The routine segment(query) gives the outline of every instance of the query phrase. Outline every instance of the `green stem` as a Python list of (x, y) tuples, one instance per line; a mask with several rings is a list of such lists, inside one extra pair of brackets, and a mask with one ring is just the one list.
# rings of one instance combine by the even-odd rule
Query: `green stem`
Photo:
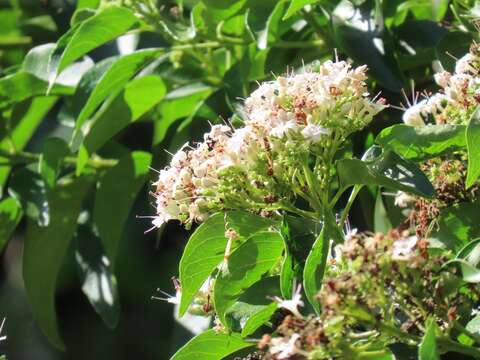
[(474, 357), (476, 359), (480, 359), (480, 349), (459, 343), (452, 340), (448, 338), (437, 338), (437, 343), (442, 351), (443, 352), (448, 352), (450, 351)]
[(305, 177), (306, 182), (310, 192), (310, 196), (312, 200), (311, 206), (318, 212), (322, 212), (323, 207), (321, 202), (319, 199), (319, 195), (316, 188), (315, 183), (315, 181), (313, 177), (313, 174), (308, 165), (309, 164), (304, 164), (303, 166), (303, 170)]
[[(27, 152), (22, 151), (13, 153), (0, 149), (0, 158), (5, 158), (11, 160), (11, 164), (29, 164), (41, 161), (41, 155), (33, 153)], [(87, 166), (92, 168), (97, 169), (107, 168), (115, 166), (119, 161), (115, 159), (105, 159), (95, 155), (87, 161)], [(73, 156), (66, 156), (63, 161), (66, 164), (73, 165), (77, 165), (77, 158)]]
[(363, 185), (355, 185), (350, 196), (346, 205), (342, 213), (339, 225), (340, 230), (342, 230), (344, 226), (346, 219), (352, 205), (361, 189), (363, 188)]

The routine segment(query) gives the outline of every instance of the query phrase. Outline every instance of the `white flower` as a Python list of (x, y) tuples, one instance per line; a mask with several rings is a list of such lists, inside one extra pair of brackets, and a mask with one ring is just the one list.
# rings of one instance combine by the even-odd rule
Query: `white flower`
[(287, 342), (285, 338), (275, 338), (271, 339), (270, 346), (270, 354), (275, 355), (275, 359), (282, 360), (291, 359), (299, 350), (299, 349), (296, 343), (300, 338), (300, 334), (294, 333), (288, 340)]
[(400, 239), (394, 241), (392, 251), (392, 259), (399, 261), (409, 261), (414, 251), (418, 241), (418, 238), (415, 236), (411, 236)]
[(395, 196), (394, 205), (403, 208), (405, 208), (411, 203), (414, 201), (415, 197), (407, 193), (399, 190)]
[(409, 108), (405, 111), (401, 119), (405, 122), (404, 123), (410, 126), (419, 127), (425, 126), (425, 123), (423, 118), (424, 114), (426, 111), (427, 100), (425, 99), (416, 104)]
[(309, 141), (313, 143), (318, 143), (323, 135), (327, 135), (331, 132), (328, 129), (320, 127), (320, 126), (312, 124), (308, 124), (301, 132), (307, 141)]
[(475, 69), (473, 65), (474, 61), (479, 60), (473, 54), (469, 53), (465, 55), (457, 61), (455, 68), (455, 72), (458, 74), (467, 74), (472, 72), (475, 73)]
[(296, 289), (295, 289), (291, 299), (285, 300), (277, 296), (273, 297), (274, 301), (276, 301), (278, 305), (278, 308), (282, 308), (287, 310), (289, 311), (295, 316), (299, 318), (303, 318), (302, 314), (299, 312), (298, 308), (304, 306), (304, 302), (301, 299), (301, 285), (298, 285)]

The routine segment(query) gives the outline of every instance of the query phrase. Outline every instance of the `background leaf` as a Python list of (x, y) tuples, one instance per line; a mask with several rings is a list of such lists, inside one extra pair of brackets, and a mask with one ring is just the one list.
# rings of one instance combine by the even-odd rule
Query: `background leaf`
[(64, 345), (58, 332), (55, 308), (55, 284), (62, 265), (64, 255), (75, 230), (83, 198), (90, 185), (86, 178), (78, 178), (73, 181), (69, 180), (60, 185), (49, 194), (49, 200), (51, 221), (48, 227), (40, 227), (33, 222), (29, 222), (28, 226), (23, 258), (23, 277), (27, 293), (35, 319), (47, 338), (58, 348), (64, 349)]
[(21, 209), (16, 200), (12, 198), (6, 198), (0, 202), (0, 253), (2, 252), (6, 245), (13, 232), (21, 219), (23, 214)]

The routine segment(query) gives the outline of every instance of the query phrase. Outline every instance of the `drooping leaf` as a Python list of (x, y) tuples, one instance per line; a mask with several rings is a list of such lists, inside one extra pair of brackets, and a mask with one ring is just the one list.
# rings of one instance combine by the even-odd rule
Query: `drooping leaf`
[(213, 329), (205, 332), (195, 337), (180, 349), (177, 352), (170, 360), (189, 360), (193, 358), (200, 360), (216, 360), (221, 359), (237, 351), (245, 348), (252, 347), (252, 343), (243, 340), (240, 335), (234, 333), (230, 334), (221, 333), (216, 333)]
[(283, 20), (285, 20), (289, 18), (306, 6), (312, 4), (319, 2), (319, 0), (292, 0), (285, 15), (284, 14)]
[(425, 334), (419, 346), (418, 357), (419, 355), (419, 360), (440, 360), (439, 352), (437, 348), (436, 337), (436, 333), (437, 325), (433, 319), (426, 320), (427, 321)]
[(241, 242), (259, 231), (264, 231), (274, 225), (274, 221), (251, 214), (238, 211), (215, 214), (198, 227), (189, 240), (185, 248), (179, 267), (179, 275), (182, 286), (182, 293), (179, 310), (180, 315), (184, 314), (196, 294), (202, 285), (223, 260), (227, 243), (227, 239), (225, 236), (226, 229), (230, 228), (234, 229), (239, 236), (238, 242)]
[(49, 200), (51, 220), (48, 227), (40, 227), (30, 220), (28, 224), (23, 257), (23, 277), (27, 294), (36, 322), (50, 341), (57, 347), (63, 349), (64, 345), (58, 332), (55, 308), (55, 284), (62, 265), (64, 255), (76, 228), (77, 220), (81, 207), (82, 201), (90, 183), (86, 178), (77, 178), (73, 180), (66, 179), (49, 193)]
[(284, 248), (283, 241), (279, 232), (263, 231), (255, 233), (251, 236), (231, 254), (227, 261), (222, 264), (221, 269), (215, 280), (214, 291), (214, 301), (216, 313), (220, 320), (225, 326), (229, 325), (225, 318), (227, 310), (236, 302), (243, 292), (258, 281), (280, 261)]
[[(75, 107), (81, 109), (76, 120), (74, 138), (77, 136), (82, 126), (95, 110), (107, 97), (114, 96), (126, 85), (131, 78), (150, 62), (162, 53), (163, 49), (143, 49), (119, 58), (108, 59), (98, 64), (87, 73), (82, 79), (79, 84), (75, 94)], [(75, 142), (79, 141), (74, 139)]]
[[(49, 80), (49, 72), (48, 65), (50, 57), (55, 48), (55, 44), (49, 43), (32, 48), (27, 54), (22, 65), (22, 70), (33, 75), (39, 79), (43, 80), (46, 84)], [(94, 64), (90, 58), (85, 56), (82, 60), (74, 63), (64, 69), (55, 80), (55, 84), (70, 87), (76, 87), (82, 77)]]
[(117, 285), (117, 281), (113, 273), (113, 267), (105, 254), (101, 245), (101, 241), (85, 224), (78, 228), (76, 236), (76, 245), (75, 258), (77, 263), (79, 275), (82, 286), (82, 291), (87, 297), (93, 307), (108, 327), (112, 329), (117, 325), (119, 316), (119, 305)]
[(343, 159), (337, 162), (338, 176), (343, 187), (356, 184), (372, 185), (383, 186), (390, 189), (403, 191), (425, 197), (432, 197), (434, 193), (434, 188), (427, 178), (414, 163), (408, 161), (403, 159), (390, 149), (383, 150), (377, 146), (373, 146), (363, 155), (362, 160), (354, 159)]
[(63, 159), (69, 152), (68, 146), (65, 141), (59, 138), (49, 138), (44, 142), (43, 146), (43, 150), (39, 164), (40, 170), (41, 175), (47, 186), (53, 188), (57, 179)]
[(23, 214), (21, 209), (17, 201), (10, 197), (0, 201), (0, 253), (2, 252), (10, 237), (17, 226)]
[(228, 308), (225, 314), (225, 318), (229, 328), (235, 332), (240, 332), (243, 337), (250, 335), (269, 320), (277, 308), (277, 304), (271, 300), (273, 296), (280, 296), (279, 281), (279, 276), (271, 276), (260, 280), (245, 291), (232, 306)]
[(48, 226), (51, 220), (50, 205), (48, 199), (48, 189), (45, 182), (39, 174), (26, 168), (21, 168), (12, 175), (8, 192), (21, 205), (25, 215), (42, 227)]
[[(9, 126), (10, 130), (8, 134), (6, 134), (0, 138), (0, 149), (8, 151), (19, 151), (23, 149), (46, 114), (53, 106), (58, 99), (54, 97), (39, 97), (18, 104), (14, 107), (10, 118), (10, 122)], [(10, 172), (11, 168), (10, 166), (0, 166), (0, 196), (3, 192), (3, 186)], [(8, 159), (0, 157), (0, 162), (6, 162)]]
[[(14, 104), (31, 98), (35, 96), (41, 96), (45, 95), (47, 88), (47, 83), (31, 74), (23, 71), (18, 72), (0, 79), (0, 109), (10, 106)], [(50, 95), (71, 95), (74, 91), (73, 87), (59, 85), (55, 85), (50, 91)]]
[(305, 263), (303, 274), (303, 284), (306, 297), (317, 313), (319, 313), (320, 309), (316, 296), (322, 287), (323, 280), (330, 248), (330, 242), (333, 241), (338, 242), (342, 241), (342, 236), (339, 231), (333, 215), (327, 210), (324, 215), (324, 221), (322, 229), (309, 253)]
[(138, 193), (146, 180), (151, 160), (151, 154), (139, 151), (135, 151), (128, 153), (120, 159), (117, 165), (107, 170), (99, 180), (95, 200), (93, 214), (94, 223), (96, 224), (99, 235), (109, 259), (114, 265), (119, 241), (122, 235), (124, 226), (132, 205)]
[(472, 116), (467, 127), (466, 132), (466, 138), (468, 154), (468, 167), (466, 183), (467, 188), (472, 186), (476, 181), (480, 175), (480, 107), (478, 107)]
[(132, 12), (126, 8), (113, 5), (104, 8), (89, 18), (73, 27), (59, 39), (50, 57), (48, 66), (49, 78), (49, 86), (51, 87), (60, 73), (70, 64), (90, 51), (123, 34), (127, 31), (138, 21)]
[(399, 124), (387, 128), (381, 131), (375, 140), (377, 144), (381, 145), (382, 147), (391, 149), (404, 158), (416, 161), (420, 161), (456, 151), (465, 149), (466, 145), (465, 134), (465, 126), (461, 125), (429, 125), (418, 128), (403, 124)]
[(128, 84), (125, 88), (99, 116), (85, 138), (79, 152), (77, 166), (77, 174), (81, 173), (90, 155), (96, 151), (112, 137), (125, 127), (137, 120), (159, 102), (165, 94), (166, 89), (164, 83), (158, 76), (149, 75), (134, 80)]

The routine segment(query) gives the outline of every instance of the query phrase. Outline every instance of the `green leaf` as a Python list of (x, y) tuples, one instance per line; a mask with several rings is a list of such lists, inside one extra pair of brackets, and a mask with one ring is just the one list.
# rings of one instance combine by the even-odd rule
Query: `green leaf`
[(133, 80), (125, 88), (99, 116), (86, 136), (79, 152), (77, 166), (77, 174), (81, 173), (90, 155), (96, 151), (117, 133), (124, 128), (137, 120), (159, 102), (165, 94), (166, 90), (164, 83), (158, 76), (150, 75)]
[(15, 199), (11, 198), (6, 198), (0, 202), (0, 253), (2, 252), (10, 237), (21, 219), (23, 214), (21, 209), (18, 203)]
[[(39, 79), (45, 81), (45, 85), (49, 82), (49, 76), (48, 63), (51, 55), (55, 48), (55, 44), (51, 43), (41, 45), (33, 48), (28, 52), (22, 65), (22, 70), (33, 75)], [(60, 73), (55, 82), (55, 84), (60, 85), (74, 87), (76, 86), (84, 74), (94, 65), (92, 59), (85, 57), (80, 61), (72, 64), (67, 67)]]
[(280, 31), (282, 19), (282, 15), (283, 15), (287, 6), (287, 1), (281, 1), (265, 0), (261, 2), (253, 2), (250, 6), (247, 13), (247, 23), (250, 30), (256, 39), (258, 48), (263, 50), (267, 48), (267, 45), (279, 40), (281, 35)]
[(437, 222), (438, 225), (432, 233), (430, 237), (441, 243), (445, 248), (458, 251), (471, 241), (470, 240), (480, 237), (480, 227), (478, 221), (478, 216), (480, 209), (480, 205), (479, 200), (471, 203), (461, 203), (442, 210)]
[(214, 291), (214, 298), (215, 310), (220, 320), (226, 327), (230, 324), (225, 319), (227, 309), (234, 304), (243, 293), (247, 289), (258, 281), (280, 261), (284, 250), (284, 246), (281, 236), (278, 232), (271, 232), (263, 231), (255, 233), (251, 236), (231, 254), (227, 261), (222, 264), (221, 269), (215, 280)]
[(109, 261), (104, 252), (100, 239), (85, 225), (81, 225), (77, 231), (76, 240), (77, 248), (76, 246), (75, 257), (78, 267), (80, 280), (82, 285), (82, 290), (95, 310), (101, 317), (107, 326), (112, 329), (117, 325), (119, 316), (120, 309), (118, 299), (117, 281), (113, 273), (113, 266)]
[(308, 255), (322, 227), (320, 223), (315, 220), (297, 217), (289, 215), (285, 215), (283, 224), (282, 233), (285, 243), (285, 248), (287, 249), (280, 276), (281, 282), (281, 290), (284, 298), (290, 298), (294, 290), (293, 285), (295, 281), (302, 282), (305, 262)]
[(262, 279), (247, 289), (232, 306), (228, 308), (225, 314), (225, 318), (229, 329), (235, 332), (241, 332), (242, 337), (250, 335), (269, 320), (277, 308), (277, 304), (271, 300), (272, 296), (281, 296), (279, 286), (279, 276), (270, 276)]
[[(15, 103), (26, 100), (35, 96), (44, 96), (47, 90), (47, 83), (31, 74), (23, 71), (20, 71), (16, 73), (0, 79), (0, 109), (13, 105)], [(50, 95), (70, 95), (74, 93), (74, 88), (67, 86), (59, 85), (55, 85), (50, 92)]]
[(480, 107), (477, 107), (470, 120), (466, 130), (466, 137), (468, 156), (468, 167), (466, 183), (467, 188), (472, 186), (476, 181), (480, 175)]
[(289, 18), (295, 14), (303, 8), (308, 5), (317, 3), (320, 0), (292, 0), (285, 15), (284, 14), (283, 20), (285, 20)]
[(459, 258), (464, 259), (469, 263), (474, 266), (477, 266), (480, 261), (480, 238), (472, 240), (468, 243), (457, 253), (456, 257)]
[(329, 211), (326, 211), (324, 215), (324, 225), (311, 250), (306, 260), (303, 275), (303, 282), (305, 294), (307, 298), (317, 313), (321, 311), (316, 296), (321, 288), (329, 254), (331, 240), (338, 242), (343, 241), (343, 236), (339, 232), (335, 219)]
[(163, 141), (170, 126), (177, 120), (181, 118), (188, 117), (195, 113), (198, 108), (212, 93), (214, 89), (206, 84), (196, 83), (181, 87), (176, 89), (166, 95), (163, 101), (159, 104), (157, 112), (160, 116), (160, 121), (155, 122), (154, 138), (153, 143), (156, 145)]
[(433, 319), (428, 319), (426, 325), (426, 329), (425, 334), (420, 344), (419, 343), (419, 348), (418, 352), (419, 360), (440, 360), (440, 356), (437, 348), (436, 337), (436, 333), (437, 325)]
[(61, 165), (63, 163), (64, 157), (68, 155), (70, 151), (65, 141), (59, 138), (49, 138), (44, 142), (43, 146), (43, 150), (40, 161), (39, 165), (41, 174), (47, 186), (52, 188), (55, 186), (56, 180), (59, 174)]
[(240, 335), (233, 333), (232, 334), (218, 333), (211, 329), (193, 338), (176, 353), (170, 360), (190, 360), (194, 358), (197, 360), (219, 360), (239, 350), (254, 346), (250, 343), (243, 340)]
[(63, 259), (75, 230), (83, 198), (90, 185), (89, 181), (85, 178), (77, 178), (73, 180), (64, 179), (49, 195), (49, 200), (51, 220), (48, 227), (41, 227), (32, 222), (28, 223), (23, 256), (23, 278), (28, 298), (36, 321), (46, 336), (56, 347), (64, 349), (64, 345), (58, 332), (55, 310), (55, 284), (62, 265)]
[(72, 28), (58, 40), (57, 44), (50, 57), (48, 66), (49, 78), (49, 87), (51, 87), (60, 73), (70, 64), (90, 51), (123, 34), (129, 30), (137, 21), (136, 17), (128, 8), (111, 5), (100, 10), (94, 16), (90, 17), (83, 22)]
[(78, 0), (77, 3), (77, 10), (80, 9), (85, 8), (89, 8), (93, 9), (98, 7), (100, 3), (100, 0)]
[(50, 208), (48, 200), (47, 189), (45, 182), (39, 174), (26, 168), (22, 168), (12, 174), (8, 191), (11, 197), (18, 201), (27, 216), (38, 224), (38, 226), (44, 227), (49, 225), (51, 219)]
[(478, 335), (480, 335), (480, 315), (478, 315), (476, 316), (465, 325), (466, 329), (472, 333)]
[(77, 118), (73, 138), (79, 136), (80, 129), (85, 122), (92, 114), (96, 109), (107, 97), (116, 96), (132, 77), (136, 74), (149, 63), (159, 56), (164, 51), (161, 49), (145, 49), (117, 58), (113, 58), (107, 59), (98, 64), (82, 77), (75, 94), (74, 105), (77, 109), (81, 109)]
[(340, 182), (343, 186), (347, 186), (357, 184), (383, 186), (390, 189), (399, 190), (425, 197), (432, 197), (434, 194), (434, 188), (422, 171), (413, 163), (403, 159), (394, 152), (388, 149), (384, 150), (377, 146), (374, 146), (368, 149), (361, 160), (355, 159), (343, 159), (337, 162), (337, 169)]
[(185, 248), (179, 267), (179, 275), (182, 288), (182, 294), (179, 309), (180, 316), (184, 314), (195, 296), (202, 285), (223, 260), (227, 241), (225, 234), (226, 229), (233, 228), (239, 236), (239, 242), (243, 241), (257, 232), (266, 230), (275, 224), (272, 220), (263, 218), (252, 214), (238, 211), (232, 211), (225, 214), (221, 213), (215, 214), (197, 228), (190, 238)]
[(454, 259), (449, 261), (444, 265), (448, 265), (453, 264), (459, 265), (462, 273), (462, 278), (465, 282), (472, 283), (479, 283), (480, 281), (480, 269), (479, 269), (472, 265), (467, 261), (462, 259)]
[(116, 166), (107, 170), (99, 180), (94, 204), (93, 217), (95, 223), (100, 237), (109, 259), (114, 263), (116, 256), (118, 245), (123, 233), (123, 229), (133, 203), (138, 193), (146, 181), (151, 161), (151, 154), (139, 151), (135, 151), (127, 154), (121, 158)]
[(383, 20), (379, 22), (376, 17), (374, 8), (357, 7), (350, 1), (346, 0), (342, 0), (335, 9), (332, 16), (335, 39), (340, 48), (358, 64), (367, 64), (369, 68), (369, 73), (386, 88), (393, 91), (398, 91), (404, 86), (404, 79), (395, 56), (395, 49), (388, 30), (384, 27)]
[[(9, 133), (4, 136), (0, 137), (0, 149), (8, 151), (19, 151), (23, 149), (46, 114), (53, 106), (58, 99), (54, 97), (40, 97), (17, 104), (13, 109), (8, 127), (9, 127)], [(9, 175), (11, 168), (10, 166), (0, 166), (0, 196), (3, 192), (3, 186)], [(0, 155), (0, 162), (5, 162), (9, 159), (2, 158)]]
[(466, 147), (465, 132), (465, 126), (461, 125), (428, 125), (424, 127), (414, 127), (403, 124), (399, 124), (387, 128), (381, 131), (375, 140), (377, 144), (381, 145), (382, 147), (391, 149), (404, 158), (416, 161), (420, 161), (461, 150)]

